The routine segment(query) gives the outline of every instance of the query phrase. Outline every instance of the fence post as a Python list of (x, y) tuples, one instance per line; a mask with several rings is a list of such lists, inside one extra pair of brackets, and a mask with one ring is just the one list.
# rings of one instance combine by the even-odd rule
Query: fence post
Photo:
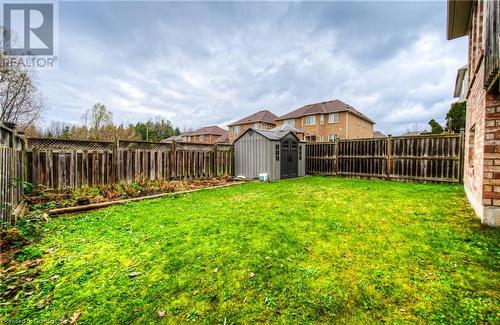
[(169, 156), (170, 160), (169, 165), (170, 168), (169, 173), (169, 178), (172, 179), (172, 178), (175, 179), (177, 175), (177, 166), (176, 147), (176, 143), (177, 142), (173, 141), (171, 143), (171, 151)]
[(463, 183), (464, 174), (465, 154), (465, 129), (461, 127), (460, 131), (459, 144), (459, 175), (458, 179), (459, 183)]
[(393, 143), (392, 136), (390, 135), (388, 135), (387, 140), (386, 153), (387, 159), (386, 174), (387, 179), (390, 179), (391, 175), (393, 171), (393, 167), (392, 150)]
[(219, 167), (218, 150), (218, 145), (216, 144), (213, 145), (214, 155), (214, 173), (215, 177), (218, 177), (219, 175)]
[(337, 140), (335, 144), (335, 175), (338, 175), (339, 167), (339, 153), (340, 147), (339, 149), (340, 144), (340, 140)]
[(112, 162), (114, 175), (113, 180), (116, 183), (118, 183), (120, 179), (120, 167), (119, 148), (119, 139), (115, 137), (115, 140), (113, 144), (113, 151)]

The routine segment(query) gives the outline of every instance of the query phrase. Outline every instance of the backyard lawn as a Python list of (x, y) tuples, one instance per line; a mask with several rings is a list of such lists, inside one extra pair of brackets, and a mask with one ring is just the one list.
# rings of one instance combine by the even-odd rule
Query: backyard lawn
[(466, 202), (462, 186), (316, 177), (309, 177), (264, 184), (252, 183), (112, 207), (84, 214), (55, 218), (46, 223), (42, 240), (25, 249), (25, 254), (40, 255), (39, 274), (24, 285), (16, 297), (0, 305), (1, 318), (15, 320), (51, 321), (76, 316), (78, 323), (181, 322), (221, 323), (368, 323), (379, 322), (402, 323), (500, 323), (500, 230), (481, 226)]

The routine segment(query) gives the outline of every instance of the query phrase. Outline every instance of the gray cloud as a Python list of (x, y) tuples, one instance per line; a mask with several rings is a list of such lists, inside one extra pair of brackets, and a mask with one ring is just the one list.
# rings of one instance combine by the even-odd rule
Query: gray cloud
[(466, 44), (464, 40), (449, 42), (445, 40), (445, 2), (262, 3), (207, 3), (109, 2), (75, 3), (61, 2), (60, 7), (60, 71), (40, 72), (39, 78), (50, 105), (44, 119), (77, 122), (84, 111), (98, 101), (105, 103), (114, 113), (116, 122), (133, 122), (161, 115), (184, 127), (196, 127), (212, 124), (225, 125), (230, 121), (264, 108), (282, 114), (308, 103), (338, 98), (358, 108), (377, 122), (376, 129), (395, 134), (403, 132), (415, 123), (426, 124), (431, 117), (442, 121), (450, 103), (456, 69), (466, 61)]

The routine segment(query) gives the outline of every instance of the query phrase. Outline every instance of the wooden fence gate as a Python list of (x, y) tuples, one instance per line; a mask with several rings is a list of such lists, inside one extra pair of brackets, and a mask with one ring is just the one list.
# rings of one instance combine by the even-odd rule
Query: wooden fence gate
[(306, 173), (311, 174), (322, 174), (382, 178), (445, 182), (458, 183), (462, 182), (463, 168), (464, 136), (461, 134), (412, 136), (393, 137), (370, 139), (340, 140), (335, 143), (314, 143), (306, 145)]

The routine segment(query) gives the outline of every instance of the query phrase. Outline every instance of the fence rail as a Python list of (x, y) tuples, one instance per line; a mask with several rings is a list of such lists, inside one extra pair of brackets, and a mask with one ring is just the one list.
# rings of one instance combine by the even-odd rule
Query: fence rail
[(341, 140), (335, 143), (314, 143), (306, 145), (306, 172), (310, 174), (318, 173), (322, 174), (397, 179), (451, 182), (457, 183), (462, 181), (463, 169), (463, 133), (448, 135), (433, 135), (402, 137), (390, 137), (382, 139), (369, 139)]
[(119, 140), (115, 142), (67, 140), (36, 138), (28, 138), (26, 157), (28, 169), (27, 180), (35, 187), (42, 187), (48, 189), (58, 189), (109, 184), (120, 181), (132, 182), (137, 181), (179, 179), (194, 179), (227, 176), (232, 175), (234, 169), (233, 146), (229, 145), (213, 145), (182, 143), (160, 143)]
[(17, 135), (15, 131), (0, 124), (0, 211), (1, 223), (0, 227), (4, 224), (12, 224), (16, 222), (17, 216), (15, 212), (17, 208), (22, 201), (23, 193), (24, 169), (25, 156), (24, 155), (24, 139)]

